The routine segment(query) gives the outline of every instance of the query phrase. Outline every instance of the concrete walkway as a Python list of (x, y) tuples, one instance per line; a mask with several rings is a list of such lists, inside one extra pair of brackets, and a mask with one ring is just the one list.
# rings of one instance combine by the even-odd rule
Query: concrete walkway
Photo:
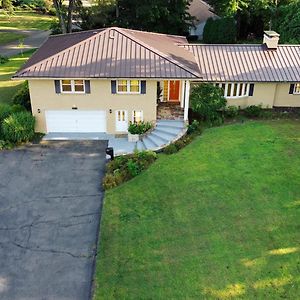
[(43, 141), (60, 141), (67, 140), (71, 141), (80, 140), (97, 140), (108, 141), (108, 146), (113, 147), (115, 156), (130, 154), (137, 150), (142, 151), (144, 150), (157, 151), (165, 147), (171, 143), (175, 141), (181, 137), (185, 134), (187, 129), (184, 120), (159, 120), (156, 125), (153, 131), (144, 137), (141, 141), (135, 142), (128, 142), (128, 137), (115, 137), (114, 135), (103, 133), (49, 133), (44, 136)]
[(0, 45), (0, 55), (6, 56), (10, 57), (18, 54), (22, 51), (24, 52), (29, 50), (32, 49), (39, 48), (43, 42), (47, 39), (50, 34), (50, 31), (36, 30), (16, 30), (4, 29), (0, 29), (0, 32), (9, 32), (13, 33), (22, 34), (26, 36), (23, 41), (22, 40), (23, 44), (22, 50), (19, 46), (20, 44), (20, 40), (14, 41), (4, 45)]

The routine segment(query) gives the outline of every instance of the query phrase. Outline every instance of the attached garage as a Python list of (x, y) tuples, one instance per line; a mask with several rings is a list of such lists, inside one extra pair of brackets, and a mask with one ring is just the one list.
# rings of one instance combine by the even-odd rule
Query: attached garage
[(68, 132), (72, 133), (97, 132), (106, 132), (106, 111), (92, 111), (70, 110), (59, 110), (57, 111), (46, 111), (46, 120), (47, 132), (60, 132), (64, 133)]

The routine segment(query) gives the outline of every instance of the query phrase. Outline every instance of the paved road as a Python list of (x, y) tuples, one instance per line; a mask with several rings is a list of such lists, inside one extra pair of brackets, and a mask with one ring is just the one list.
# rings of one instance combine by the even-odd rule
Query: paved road
[(105, 153), (106, 141), (78, 141), (76, 142), (49, 142), (45, 145), (35, 145), (11, 151), (0, 152), (0, 299), (7, 300), (84, 300), (89, 299), (98, 232), (102, 199), (103, 194), (100, 185), (105, 166)]
[[(50, 33), (50, 31), (35, 30), (18, 30), (0, 29), (0, 32), (5, 32), (20, 33), (26, 35), (26, 36), (23, 41), (23, 51), (25, 51), (36, 48), (39, 48), (43, 42), (47, 39)], [(19, 40), (8, 43), (8, 44), (4, 45), (0, 45), (0, 54), (6, 56), (11, 56), (19, 54), (22, 51), (19, 46), (20, 42)]]

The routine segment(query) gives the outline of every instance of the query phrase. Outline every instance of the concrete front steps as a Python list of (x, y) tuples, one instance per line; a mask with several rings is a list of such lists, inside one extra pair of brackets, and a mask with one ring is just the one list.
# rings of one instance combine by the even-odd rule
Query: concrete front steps
[(153, 131), (152, 131), (140, 141), (137, 142), (135, 146), (137, 150), (141, 151), (146, 150), (157, 151), (163, 148), (169, 144), (175, 141), (185, 134), (186, 130), (186, 123), (182, 120), (158, 120), (156, 126)]

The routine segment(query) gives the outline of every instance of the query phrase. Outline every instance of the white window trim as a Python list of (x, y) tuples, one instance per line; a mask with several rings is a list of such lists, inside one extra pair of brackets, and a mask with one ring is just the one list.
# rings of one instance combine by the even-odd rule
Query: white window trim
[(295, 83), (294, 86), (293, 94), (296, 95), (300, 95), (300, 91), (298, 92), (296, 92), (297, 84), (300, 84), (300, 83)]
[[(250, 83), (242, 83), (232, 82), (229, 82), (225, 83), (224, 96), (227, 99), (239, 99), (249, 97), (250, 87)], [(236, 92), (237, 96), (235, 96), (233, 95), (234, 91), (234, 85), (237, 84), (237, 87)], [(231, 85), (230, 96), (227, 96), (228, 90), (229, 85)], [(217, 86), (221, 88), (222, 88), (222, 84), (224, 84), (224, 83), (217, 83), (219, 84), (214, 84)], [(241, 90), (242, 90), (242, 95), (239, 95)]]
[[(83, 80), (83, 87), (83, 91), (75, 91), (75, 80), (81, 80), (83, 79), (77, 79), (73, 80), (67, 79), (64, 79), (60, 80), (60, 90), (62, 94), (84, 94), (86, 93), (85, 86), (85, 80)], [(63, 86), (62, 81), (65, 80), (70, 80), (71, 82), (71, 91), (63, 91)]]
[(141, 80), (138, 80), (139, 84), (139, 91), (137, 92), (131, 92), (130, 89), (130, 82), (131, 80), (135, 80), (136, 79), (132, 79), (130, 80), (126, 80), (127, 82), (127, 90), (128, 91), (124, 92), (118, 90), (119, 82), (119, 81), (123, 81), (121, 80), (117, 80), (117, 84), (116, 88), (117, 94), (141, 94)]
[(141, 114), (141, 121), (143, 122), (144, 121), (143, 110), (133, 110), (132, 113), (132, 123), (134, 123), (134, 112), (140, 112)]

